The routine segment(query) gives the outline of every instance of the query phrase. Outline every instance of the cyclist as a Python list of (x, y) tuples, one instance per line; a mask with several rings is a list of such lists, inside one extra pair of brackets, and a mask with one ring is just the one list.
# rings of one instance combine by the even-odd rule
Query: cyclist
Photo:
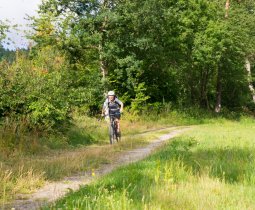
[(117, 98), (115, 92), (113, 91), (109, 91), (107, 95), (107, 97), (103, 105), (102, 114), (102, 116), (104, 116), (108, 117), (110, 115), (114, 115), (117, 123), (117, 133), (120, 134), (120, 118), (122, 111), (123, 113), (123, 108), (124, 106), (122, 102)]

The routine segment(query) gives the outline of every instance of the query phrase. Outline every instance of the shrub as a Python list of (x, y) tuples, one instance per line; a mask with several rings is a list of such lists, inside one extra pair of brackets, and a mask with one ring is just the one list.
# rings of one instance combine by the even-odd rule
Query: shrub
[(69, 105), (67, 90), (68, 86), (67, 73), (67, 65), (63, 63), (58, 70), (49, 69), (47, 66), (42, 63), (37, 65), (30, 59), (23, 55), (18, 55), (14, 64), (9, 64), (5, 62), (1, 62), (0, 75), (1, 75), (0, 82), (0, 115), (4, 118), (13, 118), (16, 120), (21, 120), (25, 121), (29, 129), (33, 128), (48, 129), (53, 127), (60, 123), (65, 121), (68, 117)]

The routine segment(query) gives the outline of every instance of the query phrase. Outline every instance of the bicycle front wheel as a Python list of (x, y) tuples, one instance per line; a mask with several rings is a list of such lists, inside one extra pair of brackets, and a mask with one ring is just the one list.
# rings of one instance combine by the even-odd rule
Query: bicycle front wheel
[(114, 142), (114, 127), (113, 123), (110, 123), (109, 128), (109, 134), (110, 144), (113, 144)]
[(117, 143), (118, 141), (119, 143), (121, 136), (119, 131), (118, 133), (118, 126), (116, 121), (114, 124), (114, 137)]

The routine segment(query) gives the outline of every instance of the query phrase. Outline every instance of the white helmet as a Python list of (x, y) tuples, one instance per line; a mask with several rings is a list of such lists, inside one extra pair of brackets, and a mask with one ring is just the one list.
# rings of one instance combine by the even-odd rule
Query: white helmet
[(108, 94), (108, 96), (115, 96), (115, 92), (113, 91), (109, 91)]

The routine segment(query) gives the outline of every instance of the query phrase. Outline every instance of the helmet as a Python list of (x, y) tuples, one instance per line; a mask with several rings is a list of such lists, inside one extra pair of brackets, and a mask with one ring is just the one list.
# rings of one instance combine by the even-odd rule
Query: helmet
[(109, 91), (108, 94), (108, 96), (115, 96), (115, 92), (113, 91)]

